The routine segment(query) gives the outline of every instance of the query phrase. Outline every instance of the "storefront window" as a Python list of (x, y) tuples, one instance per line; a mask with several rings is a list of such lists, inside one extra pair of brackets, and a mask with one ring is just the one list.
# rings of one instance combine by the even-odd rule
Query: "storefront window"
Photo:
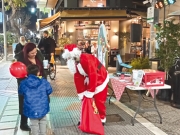
[(106, 0), (82, 0), (82, 4), (79, 6), (86, 7), (106, 7)]

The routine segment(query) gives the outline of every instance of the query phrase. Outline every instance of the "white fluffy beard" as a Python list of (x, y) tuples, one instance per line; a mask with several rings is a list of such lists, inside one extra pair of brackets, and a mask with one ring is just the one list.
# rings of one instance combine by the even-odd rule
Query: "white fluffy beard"
[(23, 44), (23, 47), (26, 43), (26, 41), (22, 42), (21, 40), (20, 42), (22, 46)]
[(79, 59), (82, 52), (82, 51), (77, 48), (74, 48), (72, 52), (71, 51), (71, 56), (72, 58), (75, 57)]
[(74, 74), (76, 73), (76, 67), (75, 60), (74, 59), (70, 59), (67, 61), (67, 65), (71, 73)]

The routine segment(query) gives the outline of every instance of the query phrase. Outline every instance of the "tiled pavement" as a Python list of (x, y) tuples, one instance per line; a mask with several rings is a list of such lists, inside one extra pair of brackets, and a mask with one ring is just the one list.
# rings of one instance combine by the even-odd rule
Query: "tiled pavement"
[[(57, 77), (55, 81), (51, 81), (54, 91), (52, 95), (51, 96), (51, 106), (50, 119), (51, 125), (53, 130), (56, 135), (81, 135), (85, 134), (80, 131), (77, 126), (76, 126), (79, 120), (81, 106), (80, 102), (77, 97), (77, 96), (73, 82), (73, 77), (66, 68), (63, 68), (59, 67), (58, 70), (59, 71)], [(125, 135), (132, 134), (136, 134), (136, 135), (141, 133), (144, 135), (152, 135), (154, 134), (140, 124), (141, 123), (136, 122), (135, 126), (131, 126), (130, 121), (131, 117), (126, 113), (113, 104), (109, 105), (107, 103), (107, 115), (113, 114), (117, 114), (120, 115), (123, 119), (123, 121), (119, 122), (107, 123), (105, 127), (105, 129), (106, 135), (115, 135), (120, 134)], [(136, 129), (138, 128), (139, 130)], [(127, 129), (132, 129), (130, 130)]]
[[(56, 135), (86, 135), (77, 129), (76, 125), (79, 119), (80, 111), (80, 103), (77, 98), (73, 82), (73, 77), (69, 72), (66, 67), (62, 67), (58, 66), (57, 77), (55, 81), (51, 81), (54, 91), (51, 97), (51, 101), (50, 105), (51, 109), (50, 113), (48, 114), (49, 118), (49, 135), (50, 135), (51, 131)], [(10, 63), (0, 63), (0, 135), (29, 135), (29, 132), (22, 132), (19, 128), (18, 105), (17, 92), (17, 88), (16, 79), (12, 78), (8, 71), (8, 66), (9, 68)], [(105, 127), (105, 131), (106, 135), (151, 135), (156, 134), (142, 125), (150, 124), (145, 122), (142, 124), (136, 121), (135, 126), (131, 126), (130, 122), (131, 116), (127, 112), (131, 112), (136, 109), (137, 103), (137, 93), (130, 93), (132, 100), (130, 104), (125, 93), (121, 99), (122, 104), (115, 102), (115, 104), (107, 105), (107, 115), (113, 114), (117, 114), (122, 117), (122, 121), (118, 122), (107, 122)], [(179, 116), (180, 110), (171, 107), (168, 103), (158, 102), (158, 107), (162, 115), (163, 119), (163, 124), (159, 124), (159, 119), (156, 113), (151, 112), (149, 113), (142, 113), (138, 118), (144, 117), (154, 124), (157, 127), (161, 129), (169, 135), (180, 135), (180, 130), (179, 126), (180, 118)], [(143, 106), (146, 107), (152, 106), (152, 103), (144, 102)], [(123, 109), (124, 104), (125, 105), (132, 109), (132, 110), (127, 109), (127, 110)], [(150, 128), (152, 129), (156, 127)]]

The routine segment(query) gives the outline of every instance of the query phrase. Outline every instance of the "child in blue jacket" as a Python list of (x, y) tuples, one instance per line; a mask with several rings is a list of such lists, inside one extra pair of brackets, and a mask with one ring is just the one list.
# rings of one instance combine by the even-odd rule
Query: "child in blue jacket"
[(31, 129), (32, 135), (36, 135), (40, 134), (42, 135), (46, 135), (46, 125), (47, 127), (46, 119), (46, 115), (49, 111), (49, 99), (48, 101), (49, 96), (52, 92), (52, 88), (50, 84), (46, 79), (39, 77), (39, 67), (36, 65), (31, 65), (27, 67), (28, 77), (20, 83), (19, 94), (20, 94), (24, 96), (24, 103), (23, 110), (23, 114), (29, 118), (30, 118), (31, 125)]

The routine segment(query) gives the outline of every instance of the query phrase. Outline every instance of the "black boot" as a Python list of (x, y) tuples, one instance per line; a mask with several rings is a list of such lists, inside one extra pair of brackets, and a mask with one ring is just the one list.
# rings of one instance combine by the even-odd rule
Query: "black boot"
[(80, 120), (77, 125), (78, 127), (80, 124)]
[(22, 114), (21, 116), (20, 129), (24, 131), (31, 131), (30, 127), (27, 125), (27, 122), (28, 118)]

